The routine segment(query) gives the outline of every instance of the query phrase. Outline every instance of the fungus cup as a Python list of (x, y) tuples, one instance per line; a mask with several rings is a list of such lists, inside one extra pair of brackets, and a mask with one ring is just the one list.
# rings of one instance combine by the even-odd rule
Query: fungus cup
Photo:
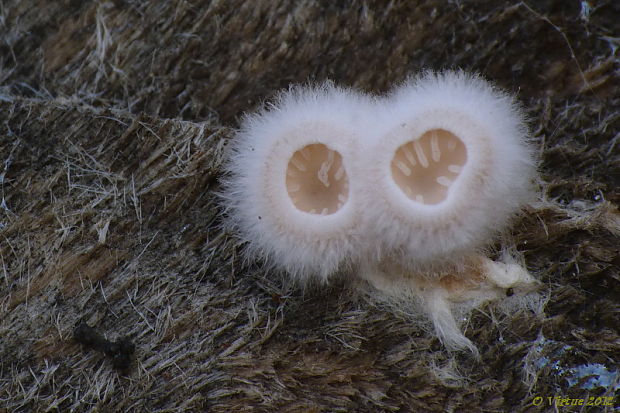
[(223, 197), (229, 224), (247, 243), (247, 256), (258, 257), (304, 281), (317, 274), (323, 281), (339, 269), (350, 269), (374, 287), (372, 295), (384, 301), (417, 303), (429, 316), (441, 341), (450, 349), (468, 348), (476, 354), (476, 348), (462, 333), (454, 315), (506, 295), (507, 290), (528, 294), (538, 282), (509, 256), (497, 263), (484, 256), (484, 248), (509, 226), (511, 220), (534, 195), (532, 182), (537, 169), (522, 112), (514, 100), (478, 77), (459, 72), (428, 73), (397, 88), (389, 97), (378, 100), (327, 83), (317, 87), (296, 87), (280, 94), (272, 106), (245, 118), (229, 152)]
[(373, 240), (366, 259), (360, 267), (359, 275), (390, 298), (406, 295), (414, 298), (429, 315), (442, 342), (450, 349), (468, 348), (476, 352), (475, 346), (462, 334), (453, 314), (458, 309), (466, 311), (487, 301), (506, 297), (505, 290), (510, 289), (524, 294), (532, 292), (537, 282), (524, 268), (510, 259), (495, 263), (484, 256), (484, 248), (509, 226), (511, 220), (534, 195), (533, 182), (536, 166), (522, 111), (513, 99), (478, 77), (460, 72), (447, 72), (442, 74), (428, 73), (401, 86), (385, 99), (381, 112), (380, 129), (368, 138), (360, 161), (369, 167), (363, 188), (369, 189), (362, 194), (368, 240)]
[(367, 166), (364, 201), (368, 234), (376, 241), (373, 249), (377, 262), (387, 255), (398, 255), (401, 264), (410, 269), (423, 269), (466, 256), (479, 247), (485, 245), (510, 224), (511, 219), (532, 196), (532, 179), (535, 173), (535, 164), (523, 117), (516, 103), (508, 96), (495, 90), (486, 82), (477, 77), (460, 73), (448, 72), (440, 75), (428, 74), (406, 83), (387, 98), (383, 107), (380, 131), (373, 136), (364, 151), (362, 163)]
[(230, 226), (247, 242), (246, 252), (249, 257), (263, 257), (268, 264), (285, 270), (295, 277), (304, 280), (316, 275), (325, 280), (329, 274), (349, 266), (361, 252), (359, 187), (363, 173), (355, 169), (357, 152), (370, 99), (355, 92), (326, 83), (315, 87), (294, 87), (280, 94), (274, 104), (255, 114), (246, 116), (231, 147), (226, 168), (228, 175), (224, 182), (225, 191), (222, 195)]

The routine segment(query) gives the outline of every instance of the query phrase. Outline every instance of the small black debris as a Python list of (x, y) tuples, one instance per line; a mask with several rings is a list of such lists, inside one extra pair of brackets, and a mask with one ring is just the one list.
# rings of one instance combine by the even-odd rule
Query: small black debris
[(135, 349), (135, 345), (127, 338), (122, 338), (114, 342), (109, 341), (94, 329), (82, 321), (74, 328), (74, 340), (86, 346), (102, 352), (111, 358), (113, 366), (120, 370), (127, 370), (131, 363), (131, 359)]

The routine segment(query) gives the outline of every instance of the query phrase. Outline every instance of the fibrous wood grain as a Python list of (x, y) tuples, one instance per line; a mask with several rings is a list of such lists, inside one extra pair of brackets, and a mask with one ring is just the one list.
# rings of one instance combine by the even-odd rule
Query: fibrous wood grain
[[(474, 2), (404, 1), (139, 1), (11, 0), (0, 2), (0, 412), (61, 411), (317, 411), (554, 411), (546, 397), (610, 396), (620, 406), (620, 102), (620, 5), (613, 1)], [(531, 119), (532, 136), (541, 149), (541, 201), (529, 209), (513, 229), (514, 246), (523, 254), (527, 268), (543, 282), (546, 300), (541, 317), (525, 311), (507, 316), (489, 305), (468, 319), (466, 334), (479, 347), (482, 361), (447, 353), (425, 326), (354, 296), (344, 279), (319, 288), (300, 289), (255, 264), (244, 265), (235, 235), (221, 231), (221, 209), (216, 198), (224, 150), (243, 111), (250, 111), (289, 83), (328, 79), (379, 94), (421, 69), (457, 68), (477, 71), (520, 97)], [(84, 321), (112, 341), (127, 337), (136, 347), (133, 363), (125, 370), (115, 369), (106, 355), (74, 341), (73, 332)], [(598, 379), (592, 386), (582, 371), (592, 365)], [(541, 406), (532, 406), (536, 396), (544, 397)]]

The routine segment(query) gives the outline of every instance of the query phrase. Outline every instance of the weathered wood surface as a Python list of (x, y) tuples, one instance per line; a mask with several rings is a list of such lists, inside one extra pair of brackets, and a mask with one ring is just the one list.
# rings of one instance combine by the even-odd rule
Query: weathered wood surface
[[(620, 74), (620, 6), (616, 1), (586, 2), (528, 2), (350, 1), (342, 2), (280, 1), (75, 1), (11, 0), (0, 5), (0, 412), (52, 411), (528, 411), (553, 410), (545, 397), (614, 396), (620, 406), (618, 382), (589, 389), (569, 381), (578, 366), (597, 364), (611, 374), (620, 366)], [(544, 283), (547, 299), (542, 318), (523, 313), (502, 317), (490, 306), (472, 316), (466, 334), (480, 347), (482, 362), (446, 353), (435, 338), (403, 317), (356, 298), (343, 280), (302, 292), (256, 266), (243, 267), (235, 238), (220, 231), (221, 213), (215, 198), (224, 146), (233, 136), (237, 117), (291, 82), (328, 79), (379, 93), (420, 69), (450, 67), (478, 71), (519, 96), (529, 112), (534, 137), (540, 146), (543, 202), (528, 211), (514, 228), (514, 239), (530, 270)], [(125, 372), (114, 369), (107, 357), (72, 340), (73, 328), (83, 320), (112, 340), (127, 336), (136, 344), (135, 360)], [(531, 406), (534, 396), (545, 396), (543, 406)]]

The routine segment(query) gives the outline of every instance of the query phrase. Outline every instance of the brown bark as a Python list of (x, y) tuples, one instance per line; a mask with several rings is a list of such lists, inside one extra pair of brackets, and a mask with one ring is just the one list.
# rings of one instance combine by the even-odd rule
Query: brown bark
[[(619, 406), (618, 382), (589, 389), (569, 380), (580, 366), (595, 363), (612, 374), (620, 363), (620, 87), (619, 65), (620, 7), (613, 1), (588, 2), (412, 1), (134, 1), (11, 0), (0, 5), (0, 318), (0, 412), (70, 411), (553, 411), (546, 397), (615, 396)], [(292, 82), (326, 79), (380, 93), (423, 68), (452, 68), (476, 71), (518, 95), (531, 117), (532, 136), (540, 147), (544, 202), (528, 211), (512, 230), (517, 247), (524, 255), (528, 269), (544, 283), (548, 299), (541, 319), (524, 311), (499, 320), (491, 305), (471, 317), (466, 334), (480, 348), (481, 362), (445, 352), (435, 337), (407, 318), (357, 299), (343, 280), (305, 292), (256, 265), (243, 266), (235, 237), (220, 230), (221, 210), (216, 201), (223, 151), (239, 116)], [(137, 348), (128, 371), (116, 370), (105, 353), (73, 341), (74, 329), (82, 320), (113, 342), (127, 337)], [(535, 395), (544, 397), (542, 406), (532, 406)]]

